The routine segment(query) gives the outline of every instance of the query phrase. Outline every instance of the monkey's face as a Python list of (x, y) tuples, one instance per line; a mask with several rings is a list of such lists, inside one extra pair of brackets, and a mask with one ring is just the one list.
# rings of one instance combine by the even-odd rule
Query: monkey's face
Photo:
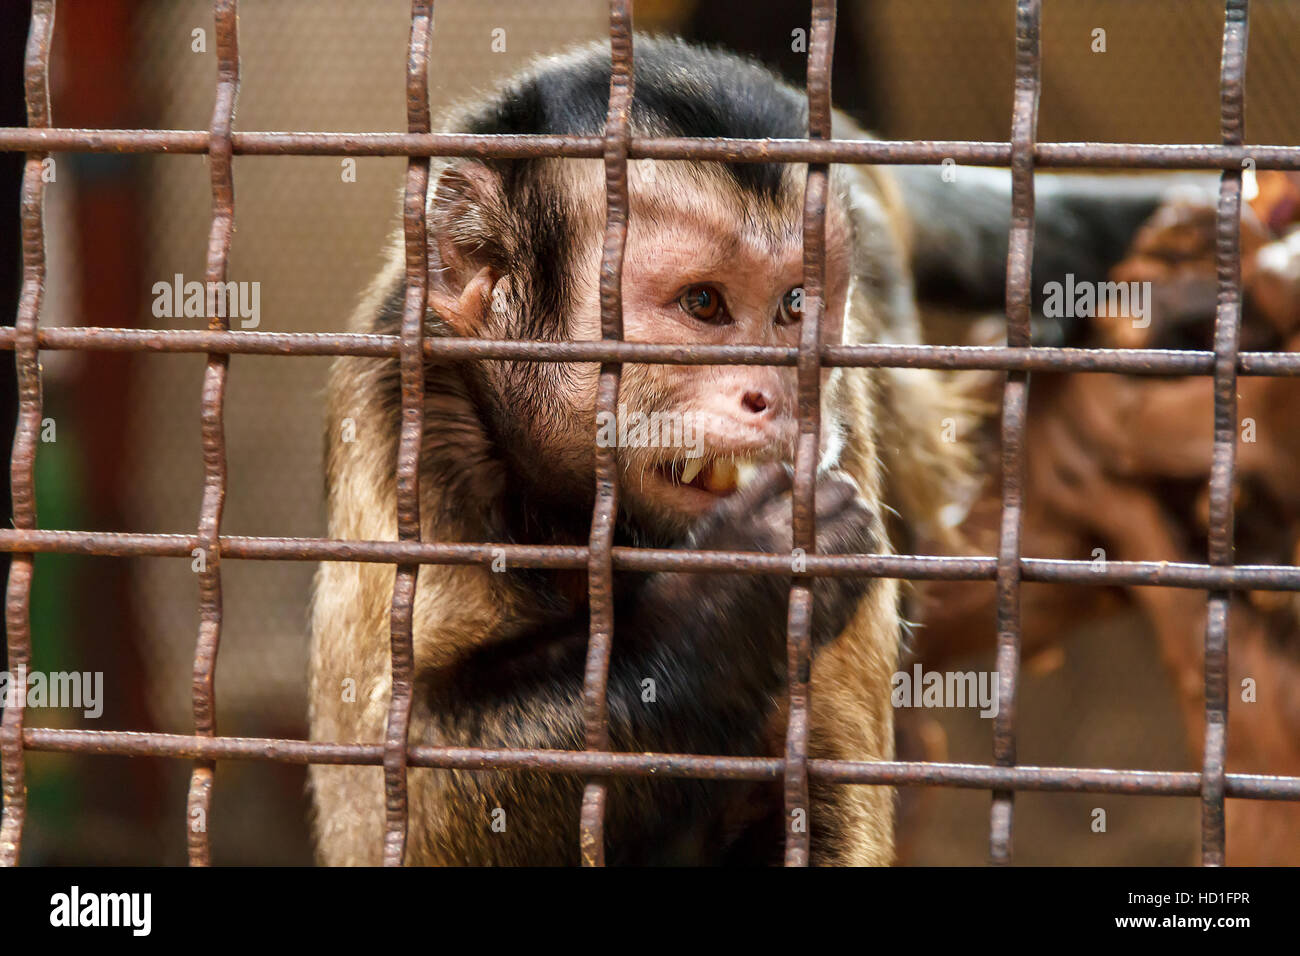
[[(680, 163), (632, 163), (632, 205), (622, 278), (624, 334), (625, 340), (695, 345), (753, 345), (798, 347), (804, 310), (802, 230), (804, 173), (789, 169), (775, 197), (742, 192), (724, 169)], [(659, 527), (682, 528), (738, 487), (760, 463), (793, 460), (797, 434), (797, 376), (794, 367), (658, 365), (627, 364), (623, 366), (618, 413), (614, 418), (585, 416), (587, 444), (612, 444), (617, 448), (624, 508)], [(848, 221), (840, 202), (831, 202), (827, 222), (826, 302), (822, 323), (823, 341), (834, 344), (842, 338), (850, 259)], [(598, 279), (602, 234), (598, 228), (586, 246), (585, 268), (568, 331), (573, 339), (600, 338)], [(833, 408), (823, 410), (823, 465), (837, 453), (838, 425)], [(595, 369), (582, 379), (591, 410), (595, 408)]]
[[(596, 447), (615, 447), (624, 510), (650, 530), (680, 535), (765, 461), (793, 461), (798, 429), (796, 370), (792, 367), (624, 364), (616, 415), (596, 415), (599, 365), (488, 361), (475, 366), (497, 450), (539, 499), (579, 513), (590, 507)], [(622, 274), (623, 333), (626, 341), (700, 345), (798, 346), (804, 314), (802, 229), (805, 170), (788, 166), (758, 186), (715, 164), (634, 161), (630, 166), (631, 213)], [(451, 166), (438, 179), (429, 303), (458, 334), (500, 338), (601, 339), (600, 281), (605, 213), (604, 164), (581, 161), (545, 167), (537, 188), (506, 200), (500, 178), (474, 163)], [(852, 257), (850, 220), (834, 189), (827, 208), (823, 343), (842, 339)], [(841, 441), (840, 410), (823, 401), (821, 467), (834, 464)], [(823, 370), (823, 386), (838, 372)]]

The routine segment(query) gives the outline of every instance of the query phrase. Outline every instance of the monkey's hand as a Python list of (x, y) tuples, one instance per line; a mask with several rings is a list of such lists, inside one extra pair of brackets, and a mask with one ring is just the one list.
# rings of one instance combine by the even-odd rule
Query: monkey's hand
[[(702, 550), (754, 551), (790, 555), (792, 573), (803, 555), (793, 549), (792, 471), (788, 465), (768, 465), (744, 488), (721, 501), (693, 530), (687, 546)], [(832, 471), (821, 476), (815, 492), (818, 554), (874, 553), (880, 549), (877, 517), (861, 496), (855, 483), (844, 473)], [(847, 625), (870, 582), (854, 577), (819, 577), (814, 582), (813, 646), (820, 646), (838, 635)], [(714, 575), (698, 575), (693, 585), (711, 590), (715, 601), (719, 585), (739, 589), (745, 617), (751, 619), (759, 606), (772, 614), (783, 635), (791, 581), (790, 575), (750, 575), (743, 578)]]

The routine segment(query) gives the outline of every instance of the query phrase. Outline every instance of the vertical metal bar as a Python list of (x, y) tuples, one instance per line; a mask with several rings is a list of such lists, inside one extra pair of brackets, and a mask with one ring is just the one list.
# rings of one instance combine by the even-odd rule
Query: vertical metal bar
[[(11, 459), (11, 479), (14, 529), (27, 530), (36, 528), (35, 455), (42, 414), (42, 393), (38, 351), (39, 315), (44, 293), (45, 267), (43, 206), (46, 153), (27, 154), (21, 191), (23, 278), (15, 328), (15, 354), (19, 407)], [(16, 552), (12, 555), (6, 594), (7, 662), (18, 691), (6, 704), (0, 726), (0, 762), (3, 766), (3, 815), (0, 824), (0, 865), (15, 866), (19, 862), (26, 807), (25, 766), (23, 735), (26, 681), (31, 649), (30, 610), (34, 554)], [(25, 87), (29, 127), (50, 127), (49, 62), (55, 15), (55, 0), (34, 0), (25, 58)]]
[[(803, 226), (803, 312), (797, 366), (799, 433), (796, 450), (793, 492), (793, 546), (806, 554), (816, 553), (815, 493), (820, 452), (821, 330), (824, 307), (825, 257), (825, 225), (829, 186), (829, 165), (811, 163), (807, 169)], [(807, 866), (810, 858), (811, 816), (807, 770), (810, 704), (811, 628), (814, 609), (810, 577), (799, 575), (793, 579), (789, 604), (787, 652), (788, 716), (785, 740), (784, 800), (786, 817), (785, 866)], [(836, 21), (836, 0), (813, 0), (806, 86), (810, 140), (831, 139), (831, 70)]]
[[(1013, 766), (1016, 760), (1015, 720), (1021, 645), (1020, 592), (1021, 538), (1029, 373), (1009, 370), (1005, 381), (1001, 434), (1001, 521), (996, 583), (997, 642), (996, 647), (1000, 706), (994, 722), (993, 745), (996, 766)], [(1035, 217), (1034, 196), (1034, 150), (1040, 82), (1040, 0), (1018, 0), (1016, 22), (1016, 73), (1011, 138), (1012, 204), (1006, 286), (1008, 347), (1027, 348), (1031, 343), (1030, 317), (1032, 262)], [(993, 790), (990, 820), (990, 860), (997, 865), (1011, 861), (1014, 790)]]
[[(1234, 522), (1233, 491), (1237, 435), (1237, 366), (1241, 318), (1241, 276), (1240, 227), (1242, 195), (1242, 170), (1238, 168), (1222, 172), (1216, 220), (1216, 269), (1218, 289), (1214, 341), (1214, 444), (1210, 478), (1208, 562), (1213, 566), (1231, 566), (1234, 561)], [(1211, 591), (1208, 596), (1205, 648), (1205, 712), (1206, 720), (1202, 777), (1202, 824), (1201, 853), (1203, 865), (1222, 866), (1225, 861), (1225, 811), (1228, 696), (1228, 621), (1232, 594), (1227, 591)], [(1221, 67), (1221, 132), (1223, 145), (1240, 146), (1244, 141), (1244, 96), (1248, 22), (1248, 0), (1226, 0)]]
[[(399, 359), (402, 405), (396, 472), (397, 529), (399, 541), (421, 541), (419, 486), (419, 463), (424, 427), (425, 386), (423, 352), (424, 324), (427, 295), (428, 254), (426, 217), (430, 164), (427, 157), (409, 157), (404, 198), (405, 266), (405, 298), (400, 337)], [(385, 866), (403, 865), (408, 828), (407, 748), (413, 690), (413, 615), (419, 563), (404, 563), (396, 567), (390, 623), (391, 695), (384, 744), (386, 815), (383, 860)], [(433, 0), (412, 0), (407, 73), (407, 124), (411, 133), (428, 133), (431, 128), (428, 80), (428, 68), (433, 22)]]
[[(223, 410), (230, 355), (210, 353), (207, 358), (201, 395), (201, 424), (205, 478), (197, 533), (202, 562), (199, 574), (200, 622), (193, 667), (192, 700), (196, 736), (215, 737), (214, 677), (222, 625), (222, 586), (220, 568), (220, 530), (227, 480)], [(212, 215), (205, 273), (209, 330), (227, 331), (228, 319), (215, 307), (213, 291), (226, 281), (229, 253), (234, 227), (234, 202), (232, 130), (239, 84), (238, 19), (237, 0), (213, 0), (218, 72), (210, 141), (209, 160), (212, 194)], [(215, 760), (197, 761), (192, 772), (187, 804), (187, 839), (190, 865), (210, 865), (209, 823)]]
[[(629, 193), (627, 161), (630, 136), (630, 115), (634, 91), (631, 0), (610, 0), (611, 80), (604, 149), (606, 180), (607, 217), (600, 276), (602, 339), (618, 341), (623, 337), (622, 270), (628, 227)], [(584, 676), (583, 705), (586, 750), (609, 750), (607, 683), (614, 628), (612, 548), (618, 505), (616, 448), (597, 446), (596, 451), (596, 496), (589, 542), (588, 575), (590, 615), (590, 635)], [(604, 824), (607, 781), (601, 777), (587, 780), (582, 801), (579, 839), (583, 866), (604, 866)], [(597, 396), (597, 415), (616, 413), (622, 364), (611, 362), (601, 364)]]

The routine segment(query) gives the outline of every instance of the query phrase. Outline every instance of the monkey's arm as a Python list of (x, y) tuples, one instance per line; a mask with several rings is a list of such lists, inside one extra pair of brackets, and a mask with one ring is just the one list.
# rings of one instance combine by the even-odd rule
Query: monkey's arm
[[(748, 756), (763, 753), (765, 719), (783, 682), (789, 578), (780, 576), (665, 573), (652, 575), (616, 607), (616, 627), (607, 691), (612, 749)], [(588, 633), (585, 614), (564, 623), (476, 651), (429, 690), (428, 703), (443, 743), (457, 746), (582, 749), (582, 692)], [(496, 847), (513, 862), (555, 862), (555, 854), (573, 854), (581, 781), (532, 772), (455, 773), (452, 798), (464, 806), (506, 809), (507, 831), (484, 839), (482, 827), (447, 828), (438, 838), (455, 846), (455, 857), (473, 860)], [(716, 813), (717, 781), (652, 781), (621, 778), (612, 783), (605, 831), (612, 860), (643, 862), (672, 860), (670, 842)], [(693, 547), (777, 552), (789, 548), (788, 472), (782, 467), (721, 504), (693, 535)], [(818, 488), (819, 548), (828, 552), (870, 552), (875, 545), (875, 520), (849, 482), (829, 479)], [(861, 581), (827, 578), (815, 587), (814, 645), (823, 644), (844, 629), (864, 590)]]

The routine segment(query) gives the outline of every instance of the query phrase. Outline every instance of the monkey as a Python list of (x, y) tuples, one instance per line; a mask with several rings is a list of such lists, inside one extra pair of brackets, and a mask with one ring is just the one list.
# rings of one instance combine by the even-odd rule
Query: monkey
[[(804, 164), (632, 160), (622, 299), (626, 341), (797, 346), (802, 318)], [(790, 575), (618, 572), (614, 579), (615, 623), (607, 691), (611, 750), (779, 757), (785, 731), (786, 634)], [(585, 545), (594, 509), (597, 363), (427, 359), (419, 484), (422, 541)], [(604, 168), (600, 159), (432, 159), (428, 203), (428, 288), (425, 335), (552, 341), (600, 339), (599, 273), (605, 212)], [(583, 750), (582, 691), (590, 615), (583, 572), (425, 564), (418, 569), (413, 622), (415, 685), (409, 736), (412, 745)], [(700, 450), (621, 441), (615, 449), (620, 491), (616, 546), (791, 553), (791, 471), (798, 428), (796, 370), (790, 367), (623, 364), (619, 410), (695, 421)], [(917, 538), (943, 536), (978, 487), (969, 448), (944, 433), (974, 416), (959, 385), (946, 374), (926, 369), (823, 368), (815, 500), (818, 553), (891, 555)], [(902, 179), (870, 165), (831, 167), (822, 334), (825, 343), (919, 343), (913, 252), (942, 259), (941, 199), (918, 199), (923, 215), (909, 214)], [(410, 768), (406, 865), (560, 865), (577, 863), (581, 776), (537, 771)], [(894, 755), (890, 688), (907, 622), (899, 582), (885, 577), (821, 577), (813, 582), (810, 756), (878, 762)], [(610, 780), (604, 833), (607, 862), (625, 865), (757, 865), (779, 863), (786, 826), (780, 790), (771, 783), (616, 776)], [(808, 135), (807, 96), (750, 59), (671, 38), (636, 37), (632, 135), (798, 139)], [(389, 633), (395, 566), (328, 561), (318, 569), (312, 600), (309, 699), (311, 740), (370, 743), (383, 741), (391, 689)], [(326, 495), (330, 538), (395, 540), (400, 383), (395, 359), (347, 356), (332, 365), (327, 406)], [(488, 95), (451, 111), (442, 129), (477, 134), (601, 135), (605, 125), (611, 64), (607, 45), (595, 44), (539, 60)], [(309, 778), (318, 861), (329, 866), (380, 863), (385, 807), (382, 768), (313, 764)], [(886, 865), (893, 861), (893, 794), (890, 787), (813, 782), (809, 820), (813, 864)], [(400, 237), (352, 320), (354, 330), (396, 335), (405, 303)], [(1005, 267), (973, 240), (983, 221), (959, 227), (972, 253), (949, 272), (971, 288)], [(867, 137), (849, 118), (836, 113), (836, 138)]]

